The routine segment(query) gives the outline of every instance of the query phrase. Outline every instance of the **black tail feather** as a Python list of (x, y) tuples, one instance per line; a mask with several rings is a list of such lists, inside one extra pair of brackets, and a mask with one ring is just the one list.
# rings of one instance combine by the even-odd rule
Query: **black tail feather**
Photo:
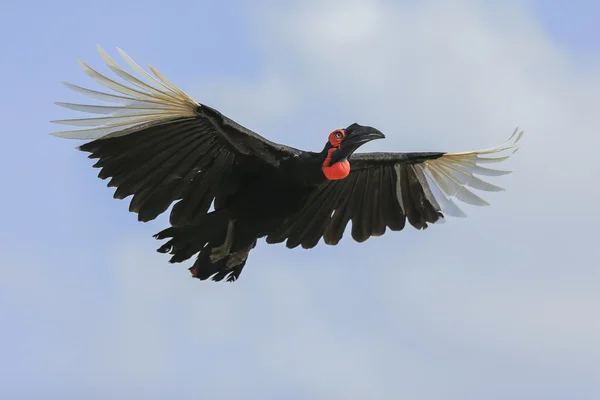
[(202, 280), (210, 279), (214, 281), (221, 281), (225, 278), (229, 283), (237, 280), (246, 262), (249, 252), (256, 246), (256, 237), (248, 235), (248, 232), (234, 229), (234, 239), (229, 253), (220, 259), (214, 261), (210, 259), (213, 248), (219, 247), (224, 243), (230, 218), (224, 209), (206, 215), (198, 224), (178, 227), (170, 227), (154, 235), (157, 240), (170, 239), (156, 250), (164, 254), (168, 253), (172, 255), (170, 263), (179, 263), (191, 258), (194, 254), (198, 255), (193, 265), (189, 269), (193, 277)]
[(246, 263), (249, 252), (256, 245), (256, 239), (253, 244), (247, 248), (233, 252), (223, 259), (213, 262), (210, 257), (213, 247), (209, 244), (201, 251), (192, 267), (189, 268), (193, 277), (202, 280), (210, 279), (218, 282), (226, 279), (227, 282), (233, 282), (237, 280), (242, 270)]
[(170, 238), (167, 242), (157, 249), (158, 252), (165, 254), (170, 253), (172, 256), (169, 262), (174, 263), (178, 263), (186, 260), (190, 258), (195, 254), (201, 251), (210, 239), (209, 233), (203, 225), (199, 226), (170, 227), (153, 236), (158, 240)]

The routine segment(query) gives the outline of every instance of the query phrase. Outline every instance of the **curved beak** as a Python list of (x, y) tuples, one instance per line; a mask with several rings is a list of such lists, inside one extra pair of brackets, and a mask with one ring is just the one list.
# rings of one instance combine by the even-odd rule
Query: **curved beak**
[(373, 140), (386, 138), (384, 134), (375, 128), (368, 126), (362, 126), (354, 123), (353, 125), (346, 129), (346, 136), (340, 145), (340, 149), (348, 156), (351, 154), (362, 145)]

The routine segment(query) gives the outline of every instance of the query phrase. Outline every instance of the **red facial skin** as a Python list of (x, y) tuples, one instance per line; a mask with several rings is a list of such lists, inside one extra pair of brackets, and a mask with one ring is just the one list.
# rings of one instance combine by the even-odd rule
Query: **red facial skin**
[(339, 149), (339, 147), (345, 135), (345, 131), (342, 129), (338, 129), (331, 133), (328, 140), (332, 147), (328, 152), (327, 156), (323, 164), (322, 169), (325, 176), (328, 180), (338, 180), (346, 178), (350, 172), (350, 163), (346, 160), (337, 162), (331, 165), (330, 164), (332, 153)]

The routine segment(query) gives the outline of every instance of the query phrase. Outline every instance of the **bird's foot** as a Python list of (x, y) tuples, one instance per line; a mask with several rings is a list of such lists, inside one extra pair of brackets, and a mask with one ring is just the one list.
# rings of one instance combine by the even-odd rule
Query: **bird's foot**
[(224, 244), (218, 247), (213, 248), (210, 255), (210, 259), (212, 263), (215, 263), (227, 257), (229, 254), (231, 247), (231, 246), (226, 243), (224, 243)]

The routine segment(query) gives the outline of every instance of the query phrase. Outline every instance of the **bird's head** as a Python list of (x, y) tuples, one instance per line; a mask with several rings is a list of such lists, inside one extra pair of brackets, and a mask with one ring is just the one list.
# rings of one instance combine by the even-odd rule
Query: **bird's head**
[(358, 149), (362, 145), (372, 140), (386, 138), (379, 130), (369, 126), (364, 126), (354, 123), (344, 129), (338, 129), (330, 133), (328, 140), (323, 151), (326, 157), (322, 165), (322, 170), (326, 178), (330, 180), (338, 180), (347, 177), (350, 172), (350, 164), (347, 158)]

